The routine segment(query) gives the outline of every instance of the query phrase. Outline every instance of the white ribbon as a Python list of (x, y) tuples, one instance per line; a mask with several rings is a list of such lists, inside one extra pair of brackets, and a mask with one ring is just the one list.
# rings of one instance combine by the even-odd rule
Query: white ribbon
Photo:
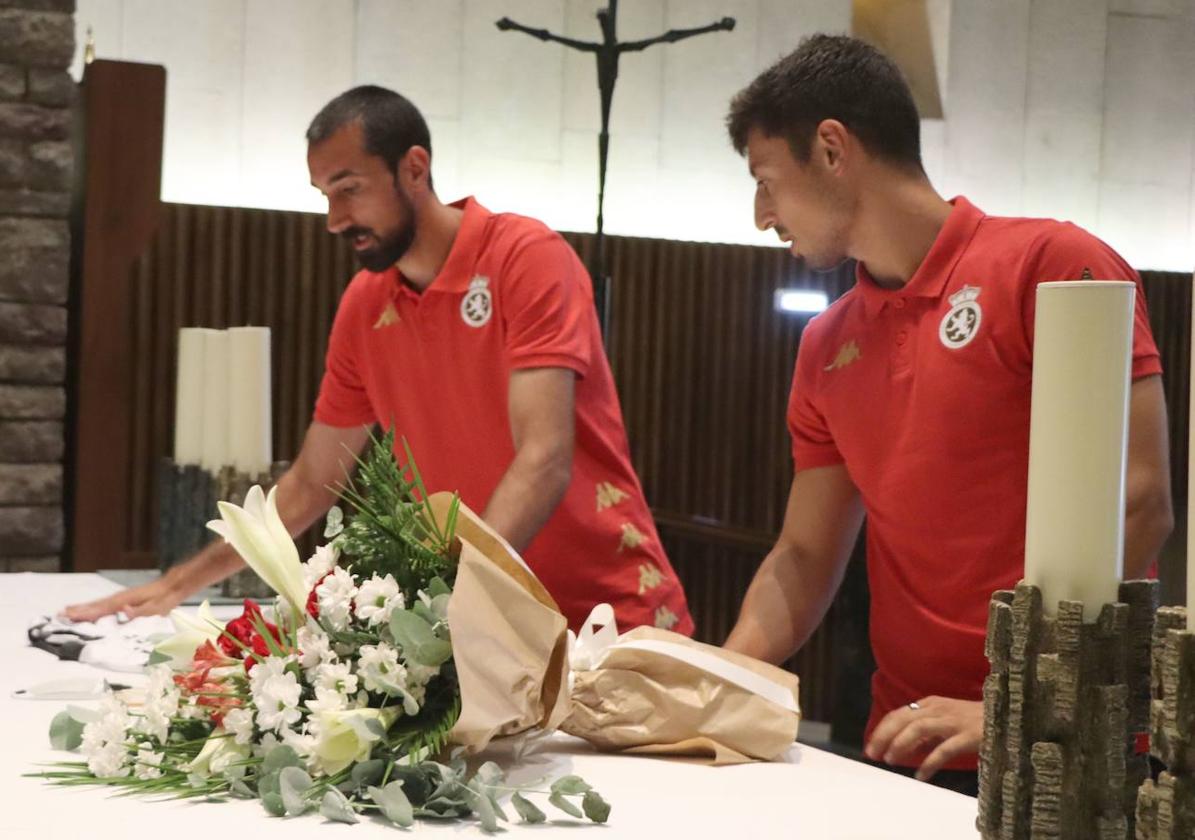
[(800, 712), (797, 703), (789, 689), (748, 669), (706, 651), (671, 642), (651, 639), (633, 640), (620, 640), (612, 606), (604, 603), (596, 605), (582, 626), (579, 638), (569, 631), (570, 663), (573, 672), (598, 669), (613, 650), (639, 650), (667, 656), (705, 671), (725, 681), (757, 695), (793, 713)]

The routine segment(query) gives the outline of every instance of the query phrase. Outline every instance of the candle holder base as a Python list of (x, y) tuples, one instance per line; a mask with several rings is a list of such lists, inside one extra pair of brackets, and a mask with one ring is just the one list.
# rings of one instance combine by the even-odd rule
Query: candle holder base
[[(190, 465), (179, 465), (167, 458), (160, 461), (158, 474), (159, 510), (159, 569), (164, 572), (196, 553), (210, 541), (212, 534), (206, 529), (207, 522), (219, 516), (217, 501), (224, 500), (236, 504), (243, 504), (248, 491), (255, 483), (267, 488), (273, 485), (289, 466), (289, 462), (274, 462), (268, 471), (254, 476), (227, 466), (214, 475), (201, 467)], [(257, 598), (270, 597), (273, 593), (251, 570), (245, 569), (234, 574), (223, 583), (221, 592), (225, 597), (236, 598), (250, 597)]]
[(1157, 581), (1132, 581), (1121, 584), (1118, 603), (1104, 605), (1095, 623), (1083, 623), (1083, 604), (1062, 600), (1054, 617), (1043, 613), (1041, 590), (1023, 582), (1013, 591), (996, 592), (990, 604), (986, 654), (992, 666), (984, 686), (984, 732), (979, 764), (979, 831), (984, 840), (1054, 839), (1061, 840), (1125, 840), (1133, 836), (1138, 787), (1149, 777), (1148, 757), (1133, 750), (1137, 734), (1148, 731), (1150, 644), (1157, 599)]
[(1158, 610), (1153, 636), (1152, 654), (1150, 747), (1153, 755), (1168, 767), (1156, 780), (1147, 780), (1140, 788), (1136, 808), (1137, 840), (1177, 840), (1195, 837), (1195, 633), (1188, 629), (1188, 611), (1182, 607), (1164, 607)]

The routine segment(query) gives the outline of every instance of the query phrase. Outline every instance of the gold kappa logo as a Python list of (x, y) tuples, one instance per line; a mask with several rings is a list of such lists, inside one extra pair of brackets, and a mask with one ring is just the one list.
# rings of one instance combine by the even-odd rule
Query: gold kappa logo
[(855, 340), (850, 340), (842, 345), (839, 349), (833, 361), (824, 368), (825, 372), (843, 368), (853, 363), (861, 358), (861, 353)]
[(389, 302), (374, 324), (372, 329), (379, 330), (390, 326), (401, 320), (393, 303)]

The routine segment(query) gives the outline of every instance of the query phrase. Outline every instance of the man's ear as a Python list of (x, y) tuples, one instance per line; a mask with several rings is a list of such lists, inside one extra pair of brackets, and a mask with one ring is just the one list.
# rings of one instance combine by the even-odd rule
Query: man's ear
[(815, 134), (814, 150), (820, 162), (832, 171), (840, 171), (846, 160), (850, 142), (849, 131), (843, 123), (834, 119), (827, 119), (818, 124)]
[(412, 146), (399, 160), (397, 170), (397, 178), (399, 183), (409, 192), (413, 189), (425, 190), (429, 188), (430, 180), (430, 153), (423, 146)]

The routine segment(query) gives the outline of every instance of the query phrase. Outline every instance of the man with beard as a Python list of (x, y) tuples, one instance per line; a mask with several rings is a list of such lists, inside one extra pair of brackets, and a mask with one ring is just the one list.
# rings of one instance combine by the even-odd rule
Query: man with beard
[(734, 97), (727, 123), (732, 140), (756, 181), (756, 226), (774, 231), (813, 268), (829, 267), (849, 257), (858, 261), (856, 286), (808, 324), (800, 342), (788, 412), (795, 472), (781, 535), (752, 582), (726, 647), (777, 663), (804, 644), (829, 607), (866, 511), (872, 645), (876, 660), (866, 754), (926, 779), (946, 768), (936, 781), (975, 794), (976, 753), (981, 739), (985, 625), (992, 591), (1011, 588), (1023, 574), (1035, 290), (1039, 282), (1088, 279), (1136, 281), (1124, 558), (1125, 577), (1144, 577), (1172, 526), (1166, 417), (1158, 358), (1136, 272), (1105, 244), (1070, 223), (990, 217), (961, 197), (947, 201), (936, 192), (921, 166), (918, 114), (907, 86), (892, 62), (871, 47), (852, 38), (820, 35), (805, 41)]
[[(363, 86), (341, 94), (322, 109), (307, 130), (310, 181), (328, 198), (327, 230), (347, 238), (364, 268), (351, 281), (337, 310), (315, 413), (299, 455), (278, 484), (278, 510), (293, 535), (304, 530), (329, 510), (348, 455), (361, 453), (376, 422), (408, 440), (429, 490), (454, 490), (517, 549), (553, 595), (574, 630), (601, 601), (613, 604), (620, 627), (650, 624), (689, 634), (693, 628), (682, 589), (661, 547), (644, 495), (632, 467), (618, 399), (601, 340), (588, 274), (567, 242), (541, 223), (518, 215), (490, 213), (473, 198), (442, 204), (432, 188), (430, 133), (419, 111), (403, 96), (380, 87)], [(167, 611), (188, 595), (235, 572), (242, 564), (229, 546), (216, 542), (155, 582), (66, 610), (69, 618), (87, 620), (119, 610), (131, 616)]]

